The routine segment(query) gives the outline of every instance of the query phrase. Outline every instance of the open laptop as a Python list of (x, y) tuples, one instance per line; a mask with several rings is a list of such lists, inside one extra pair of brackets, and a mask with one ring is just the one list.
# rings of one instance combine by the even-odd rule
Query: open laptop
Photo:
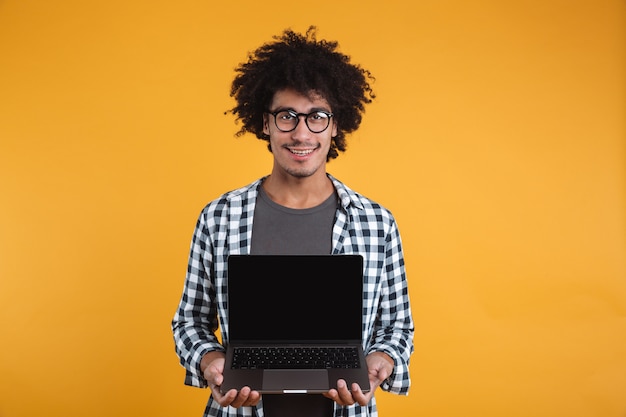
[[(247, 386), (262, 393), (272, 394), (285, 393), (289, 394), (322, 393), (336, 387), (337, 379), (344, 379), (349, 386), (356, 381), (365, 393), (370, 389), (367, 369), (362, 348), (363, 258), (359, 255), (231, 255), (228, 259), (228, 312), (229, 334), (222, 392)], [(278, 359), (278, 364), (254, 363), (249, 359), (242, 359), (252, 348), (264, 354), (276, 348), (286, 348), (289, 355), (293, 355), (289, 348), (308, 349), (303, 358)], [(337, 367), (319, 357), (321, 350), (345, 355)], [(356, 351), (356, 361), (352, 362), (351, 355), (344, 350)]]

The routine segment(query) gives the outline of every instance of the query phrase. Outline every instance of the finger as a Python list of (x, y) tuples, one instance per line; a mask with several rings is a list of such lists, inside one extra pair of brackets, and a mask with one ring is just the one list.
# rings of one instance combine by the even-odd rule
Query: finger
[(246, 406), (256, 406), (259, 402), (261, 398), (261, 394), (257, 391), (251, 391), (249, 396), (247, 400), (245, 401), (243, 405)]
[(217, 367), (213, 365), (207, 368), (207, 374), (209, 374), (205, 376), (205, 378), (212, 383), (217, 386), (221, 386), (221, 384), (223, 380), (223, 375), (221, 370)]
[(391, 370), (386, 367), (382, 367), (378, 370), (380, 371), (377, 373), (378, 384), (382, 383), (382, 381), (386, 380), (391, 374)]
[(338, 402), (342, 405), (352, 405), (355, 401), (350, 391), (347, 386), (346, 382), (343, 380), (339, 380), (337, 384), (337, 390), (339, 398)]
[(330, 389), (328, 392), (321, 394), (325, 397), (332, 400), (333, 401), (337, 402), (338, 398), (338, 394), (336, 389)]
[(358, 405), (364, 406), (368, 404), (370, 399), (371, 399), (371, 395), (368, 393), (369, 394), (363, 393), (363, 392), (360, 387), (357, 383), (353, 383), (351, 388), (352, 388), (351, 392), (353, 400), (358, 403), (360, 404)]
[(248, 387), (243, 387), (236, 396), (236, 397), (229, 406), (230, 405), (233, 407), (238, 408), (244, 405), (244, 404), (248, 399), (250, 395), (251, 389)]
[(389, 374), (390, 373), (383, 369), (381, 369), (377, 371), (370, 371), (369, 376), (371, 390), (373, 390), (379, 386), (384, 380), (388, 378)]
[(322, 393), (323, 396), (333, 401), (337, 401), (338, 397), (338, 394), (336, 390), (334, 389), (330, 389), (328, 392)]
[(237, 395), (237, 391), (234, 389), (232, 389), (223, 394), (220, 392), (219, 387), (216, 387), (212, 392), (214, 398), (221, 406), (225, 407), (229, 405), (236, 399)]

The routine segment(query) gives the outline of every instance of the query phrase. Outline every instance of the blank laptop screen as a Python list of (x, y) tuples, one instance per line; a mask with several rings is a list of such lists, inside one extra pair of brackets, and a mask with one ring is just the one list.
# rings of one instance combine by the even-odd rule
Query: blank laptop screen
[(363, 261), (361, 255), (230, 255), (228, 263), (228, 307), (230, 340), (235, 341), (252, 342), (262, 341), (317, 342), (321, 341), (360, 340), (362, 327)]

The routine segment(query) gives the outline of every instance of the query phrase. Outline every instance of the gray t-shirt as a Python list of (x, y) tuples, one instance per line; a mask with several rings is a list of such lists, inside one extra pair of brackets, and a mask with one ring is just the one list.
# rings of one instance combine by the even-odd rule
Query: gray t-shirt
[[(335, 192), (329, 198), (318, 206), (306, 209), (294, 209), (282, 206), (271, 200), (260, 186), (256, 204), (252, 232), (251, 253), (259, 255), (281, 254), (296, 255), (309, 255), (330, 254), (332, 249), (332, 230), (339, 201)], [(331, 416), (333, 412), (333, 405), (332, 401), (320, 395), (312, 396), (302, 393), (300, 398), (296, 398), (294, 403), (293, 397), (286, 397), (279, 395), (264, 395), (264, 412), (268, 415), (281, 415), (283, 409), (292, 409), (296, 403), (301, 410), (299, 414), (304, 417), (311, 416)]]
[(304, 209), (295, 209), (282, 206), (271, 200), (261, 186), (259, 192), (255, 208), (252, 234), (251, 253), (264, 255), (273, 254), (304, 255), (330, 254), (332, 249), (332, 229), (338, 204), (336, 193), (332, 194), (327, 200), (315, 207)]

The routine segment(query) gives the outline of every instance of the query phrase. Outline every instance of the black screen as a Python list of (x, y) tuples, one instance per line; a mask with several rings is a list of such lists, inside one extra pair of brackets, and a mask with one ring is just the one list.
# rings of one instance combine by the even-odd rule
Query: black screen
[(231, 340), (246, 341), (275, 341), (306, 342), (316, 340), (334, 341), (339, 340), (361, 340), (363, 281), (363, 261), (361, 255), (230, 255), (228, 262), (228, 293), (229, 331)]

